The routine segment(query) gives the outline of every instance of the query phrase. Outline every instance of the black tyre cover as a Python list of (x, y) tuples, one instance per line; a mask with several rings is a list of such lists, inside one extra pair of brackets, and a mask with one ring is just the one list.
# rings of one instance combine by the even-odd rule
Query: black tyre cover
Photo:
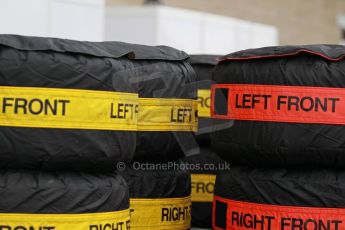
[[(196, 91), (186, 86), (194, 80), (195, 76), (189, 64), (185, 60), (189, 57), (184, 53), (168, 47), (153, 47), (115, 42), (92, 43), (48, 38), (27, 37), (11, 35), (0, 35), (0, 87), (28, 87), (94, 90), (98, 91), (139, 93), (143, 97), (195, 98)], [(31, 169), (36, 168), (47, 170), (68, 170), (101, 171), (106, 172), (115, 170), (115, 163), (120, 161), (128, 162), (132, 160), (136, 146), (137, 134), (133, 132), (123, 131), (53, 128), (31, 128), (3, 126), (0, 129), (0, 138), (4, 141), (0, 142), (0, 168), (7, 168)], [(138, 134), (138, 158), (145, 157), (159, 158), (163, 157), (174, 158), (183, 154), (172, 132), (145, 132)], [(179, 136), (187, 135), (191, 136), (191, 132), (184, 132)]]
[(191, 197), (192, 201), (192, 227), (207, 228), (212, 228), (212, 205), (214, 189), (215, 181), (217, 172), (221, 170), (227, 170), (225, 167), (228, 163), (223, 160), (219, 158), (219, 156), (213, 153), (211, 149), (205, 147), (200, 149), (200, 154), (195, 155), (186, 157), (181, 159), (181, 163), (186, 165), (184, 166), (191, 171), (191, 185), (192, 193)]
[[(126, 78), (116, 76), (116, 72), (125, 70), (128, 60), (125, 55), (132, 52), (130, 45), (120, 43), (99, 43), (81, 42), (58, 39), (15, 36), (13, 35), (0, 35), (0, 86), (55, 88), (78, 89), (125, 92), (136, 92)], [(134, 153), (136, 137), (136, 132), (91, 130), (9, 127), (1, 126), (0, 131), (0, 168), (20, 168), (27, 169), (40, 168), (46, 170), (68, 169), (75, 170), (112, 171), (115, 167), (115, 162), (120, 161), (130, 162)]]
[(85, 213), (108, 212), (124, 210), (129, 208), (129, 194), (127, 185), (123, 178), (117, 174), (94, 174), (61, 172), (26, 171), (20, 170), (16, 171), (10, 170), (0, 172), (0, 192), (2, 199), (0, 199), (0, 213), (22, 213), (45, 214), (70, 214)]
[(210, 97), (204, 97), (199, 90), (210, 90), (211, 83), (212, 77), (212, 72), (217, 63), (217, 59), (220, 56), (214, 55), (191, 55), (189, 61), (195, 72), (198, 89), (198, 106), (199, 108), (198, 131), (196, 134), (196, 138), (200, 146), (210, 146), (210, 140), (209, 133), (203, 129), (212, 126), (212, 121), (201, 113), (201, 109), (210, 110)]
[[(319, 169), (311, 170), (297, 170), (256, 168), (234, 167), (228, 172), (222, 172), (217, 175), (215, 191), (214, 211), (215, 216), (213, 224), (215, 229), (307, 229), (343, 229), (345, 225), (345, 189), (344, 185), (345, 179), (345, 172)], [(227, 213), (228, 218), (224, 217)]]
[(17, 229), (29, 230), (34, 229), (72, 229), (76, 230), (91, 229), (98, 229), (102, 225), (120, 229), (128, 229), (130, 225), (129, 194), (127, 185), (123, 178), (117, 174), (94, 174), (63, 172), (58, 172), (54, 173), (35, 171), (18, 170), (0, 171), (0, 194), (2, 198), (0, 201), (0, 228), (8, 230)]
[[(141, 170), (127, 169), (120, 173), (126, 181), (129, 187), (131, 203), (131, 226), (136, 229), (177, 229), (189, 229), (191, 220), (191, 202), (190, 198), (191, 190), (190, 173), (187, 171), (175, 170), (177, 171), (169, 170)], [(142, 163), (142, 166), (148, 169), (157, 164), (147, 163)], [(136, 163), (132, 167), (139, 167)]]
[[(195, 74), (191, 66), (187, 61), (188, 57), (186, 53), (167, 47), (161, 47), (158, 49), (153, 50), (155, 59), (154, 61), (144, 57), (137, 57), (133, 65), (133, 72), (126, 72), (130, 78), (133, 74), (136, 78), (134, 81), (139, 94), (139, 98), (150, 98), (191, 99), (195, 100), (197, 97), (197, 89), (195, 83)], [(193, 136), (192, 132), (178, 131), (154, 131), (152, 132), (144, 131), (138, 132), (137, 147), (134, 159), (138, 161), (162, 161), (175, 160), (184, 156), (184, 152), (196, 148), (197, 143), (188, 140), (193, 140)]]
[[(242, 120), (235, 120), (233, 127), (212, 133), (212, 144), (216, 152), (224, 159), (229, 160), (232, 165), (277, 167), (281, 166), (298, 167), (304, 168), (309, 167), (345, 167), (345, 126), (333, 124), (316, 124)], [(312, 45), (308, 46), (293, 46), (271, 47), (241, 51), (224, 57), (215, 69), (213, 77), (217, 84), (241, 84), (287, 86), (304, 86), (338, 88), (345, 88), (345, 80), (344, 75), (345, 61), (343, 57), (345, 53), (345, 47), (336, 45)]]
[[(220, 58), (220, 55), (190, 55), (190, 57), (189, 61), (195, 72), (197, 81), (211, 81), (212, 79), (212, 73), (214, 68), (218, 62), (218, 58)], [(210, 88), (206, 88), (204, 89), (208, 89)]]

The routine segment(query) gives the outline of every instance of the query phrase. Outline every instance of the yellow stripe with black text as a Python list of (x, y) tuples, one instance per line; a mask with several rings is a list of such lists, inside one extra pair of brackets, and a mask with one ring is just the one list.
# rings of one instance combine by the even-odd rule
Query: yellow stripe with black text
[(213, 200), (216, 175), (208, 174), (191, 174), (192, 194), (191, 196), (192, 202), (212, 202)]
[(8, 87), (0, 86), (0, 126), (43, 128), (81, 129), (102, 130), (145, 131), (197, 131), (197, 102), (189, 99), (144, 98), (139, 99), (137, 94), (131, 93), (89, 90), (46, 88), (22, 87)]
[(198, 120), (197, 119), (197, 101), (189, 99), (153, 98), (139, 98), (138, 130), (141, 131), (197, 131)]
[(10, 87), (0, 87), (0, 126), (49, 128), (84, 129), (111, 130), (124, 130), (135, 131), (137, 128), (137, 119), (138, 95), (131, 93), (109, 92), (105, 91), (67, 89), (47, 88)]
[(184, 197), (182, 198), (176, 198), (154, 199), (130, 199), (131, 213), (131, 229), (134, 230), (180, 230), (189, 229), (191, 221), (191, 197)]
[(200, 117), (204, 117), (208, 118), (211, 117), (210, 106), (210, 104), (211, 90), (203, 89), (199, 89), (198, 92), (198, 116)]
[(8, 214), (0, 213), (0, 229), (7, 230), (105, 230), (109, 229), (126, 230), (130, 230), (130, 211), (128, 208), (127, 210), (112, 212), (105, 213), (83, 214)]

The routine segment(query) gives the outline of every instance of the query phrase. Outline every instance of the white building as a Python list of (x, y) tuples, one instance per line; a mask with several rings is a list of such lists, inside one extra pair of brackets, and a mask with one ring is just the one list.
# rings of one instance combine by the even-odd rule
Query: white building
[(278, 32), (275, 27), (237, 19), (194, 11), (162, 6), (149, 6), (107, 7), (104, 0), (0, 0), (0, 33), (66, 38), (80, 40), (98, 41), (111, 40), (150, 45), (168, 45), (185, 51), (189, 53), (206, 53), (223, 54), (243, 49), (274, 45), (278, 44)]

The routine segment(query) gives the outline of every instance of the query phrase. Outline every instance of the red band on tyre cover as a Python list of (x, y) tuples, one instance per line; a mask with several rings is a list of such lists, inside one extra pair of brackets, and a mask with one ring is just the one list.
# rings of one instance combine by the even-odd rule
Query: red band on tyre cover
[(311, 50), (305, 49), (298, 49), (298, 50), (291, 52), (279, 54), (270, 54), (253, 56), (237, 57), (225, 57), (220, 59), (219, 62), (226, 61), (238, 61), (256, 59), (263, 59), (272, 58), (283, 57), (296, 56), (301, 53), (307, 53), (315, 55), (326, 59), (330, 61), (337, 61), (342, 60), (345, 56), (345, 54), (343, 54), (337, 57), (333, 57), (329, 55), (319, 52)]
[(345, 230), (345, 208), (320, 208), (306, 207), (284, 206), (270, 205), (241, 202), (222, 198), (215, 196), (213, 206), (213, 219), (212, 221), (214, 230), (266, 230)]
[(238, 120), (249, 120), (264, 121), (283, 122), (306, 123), (337, 124), (345, 125), (345, 88), (339, 88), (314, 87), (292, 86), (262, 85), (234, 84), (216, 84), (212, 86), (211, 97), (211, 116), (214, 118)]

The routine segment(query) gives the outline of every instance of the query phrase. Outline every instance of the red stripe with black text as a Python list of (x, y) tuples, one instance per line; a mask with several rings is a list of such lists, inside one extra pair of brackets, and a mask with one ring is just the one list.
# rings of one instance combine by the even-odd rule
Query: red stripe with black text
[(237, 120), (247, 120), (262, 121), (283, 122), (306, 123), (335, 124), (345, 125), (345, 88), (339, 88), (318, 87), (296, 86), (259, 85), (247, 84), (216, 84), (212, 85), (211, 96), (211, 115), (213, 118)]
[(305, 207), (285, 206), (261, 204), (237, 201), (216, 196), (215, 195), (213, 203), (213, 217), (212, 221), (214, 230), (297, 230), (345, 230), (345, 208), (325, 208)]

